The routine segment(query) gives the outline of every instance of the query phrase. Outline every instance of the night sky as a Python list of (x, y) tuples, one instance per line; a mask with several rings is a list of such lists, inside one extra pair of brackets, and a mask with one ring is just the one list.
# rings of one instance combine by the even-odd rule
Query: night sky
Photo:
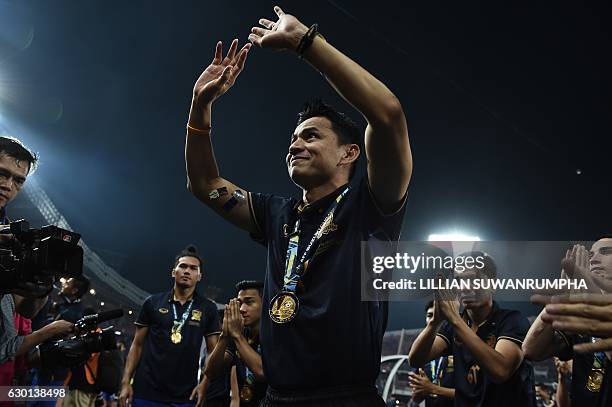
[[(358, 1), (277, 2), (308, 25), (317, 22), (324, 37), (386, 83), (404, 104), (415, 164), (402, 236), (406, 240), (424, 240), (430, 234), (456, 229), (490, 240), (591, 240), (612, 232), (610, 173), (612, 115), (610, 10), (604, 5), (508, 3)], [(273, 17), (273, 2), (143, 1), (0, 1), (0, 119), (2, 126), (41, 154), (40, 170), (34, 175), (69, 222), (106, 261), (134, 283), (151, 292), (166, 290), (172, 285), (169, 275), (175, 253), (190, 242), (197, 245), (205, 258), (204, 282), (222, 288), (221, 300), (232, 295), (234, 282), (247, 278), (263, 278), (266, 252), (244, 234), (215, 215), (187, 192), (184, 165), (184, 130), (194, 81), (211, 60), (217, 39), (228, 43), (237, 36), (242, 44), (259, 17)], [(306, 98), (321, 97), (348, 113), (365, 127), (364, 121), (312, 69), (292, 54), (253, 49), (237, 85), (213, 106), (213, 140), (223, 176), (250, 190), (299, 196), (299, 190), (288, 179), (284, 159), (297, 114)], [(421, 315), (406, 316), (406, 304), (393, 304), (390, 329), (421, 325)]]

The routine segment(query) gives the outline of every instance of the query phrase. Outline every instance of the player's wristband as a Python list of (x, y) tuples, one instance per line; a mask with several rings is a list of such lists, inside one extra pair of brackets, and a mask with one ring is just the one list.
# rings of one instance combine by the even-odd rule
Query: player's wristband
[(296, 49), (299, 58), (302, 59), (304, 54), (308, 48), (312, 45), (314, 39), (317, 35), (325, 39), (318, 31), (318, 24), (314, 23), (308, 30), (301, 39)]

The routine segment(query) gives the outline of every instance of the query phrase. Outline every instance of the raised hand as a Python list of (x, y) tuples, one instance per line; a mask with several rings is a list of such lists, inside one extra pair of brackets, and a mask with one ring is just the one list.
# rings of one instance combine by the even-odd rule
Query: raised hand
[(210, 103), (228, 91), (235, 82), (240, 73), (242, 72), (251, 44), (247, 43), (237, 53), (238, 44), (238, 40), (234, 39), (226, 56), (223, 58), (223, 47), (221, 41), (217, 42), (214, 57), (211, 63), (202, 73), (195, 83), (193, 91), (195, 101), (204, 105)]
[(269, 48), (275, 50), (296, 50), (304, 34), (308, 31), (308, 27), (303, 24), (295, 17), (289, 14), (284, 13), (280, 7), (275, 6), (274, 9), (278, 19), (274, 21), (263, 18), (259, 20), (260, 27), (253, 27), (248, 38), (255, 45), (262, 48)]
[(236, 298), (231, 299), (228, 307), (230, 315), (226, 314), (225, 319), (227, 319), (228, 329), (229, 336), (235, 339), (239, 338), (242, 334), (244, 327), (244, 321), (242, 316), (240, 313), (240, 303)]

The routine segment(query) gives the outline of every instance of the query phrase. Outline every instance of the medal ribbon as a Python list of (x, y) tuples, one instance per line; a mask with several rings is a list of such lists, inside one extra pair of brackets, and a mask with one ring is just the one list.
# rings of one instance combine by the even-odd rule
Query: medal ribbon
[(174, 320), (173, 327), (171, 332), (173, 333), (177, 332), (180, 333), (184, 324), (186, 321), (188, 317), (192, 307), (193, 301), (193, 299), (189, 301), (189, 305), (185, 311), (182, 315), (182, 317), (180, 321), (178, 321), (178, 318), (175, 303), (171, 304), (173, 305)]
[(306, 271), (308, 261), (311, 260), (312, 256), (319, 244), (324, 231), (327, 226), (332, 223), (334, 213), (339, 204), (349, 191), (351, 186), (347, 186), (343, 192), (337, 197), (327, 211), (321, 224), (306, 247), (298, 262), (296, 261), (299, 245), (299, 229), (300, 219), (296, 221), (293, 232), (290, 237), (287, 251), (286, 260), (283, 291), (295, 292), (298, 283), (300, 279)]
[[(593, 369), (603, 369), (604, 366), (605, 354), (604, 352), (595, 352), (594, 354), (593, 365)], [(590, 339), (592, 343), (596, 343), (599, 339), (594, 337)]]
[[(432, 381), (433, 383), (439, 385), (440, 376), (441, 369), (443, 362), (443, 358), (445, 357), (440, 357), (437, 363), (432, 363), (431, 370), (432, 376), (433, 374)], [(435, 371), (434, 369), (435, 366)]]

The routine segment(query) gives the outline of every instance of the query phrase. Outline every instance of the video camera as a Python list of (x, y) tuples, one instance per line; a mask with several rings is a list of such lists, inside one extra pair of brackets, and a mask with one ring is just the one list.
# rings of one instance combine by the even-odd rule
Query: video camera
[(0, 233), (5, 234), (10, 234), (14, 237), (9, 241), (2, 241), (0, 248), (0, 294), (7, 293), (25, 283), (44, 284), (52, 283), (55, 276), (78, 277), (82, 274), (83, 264), (83, 249), (78, 245), (80, 234), (51, 225), (36, 229), (30, 228), (28, 221), (20, 220), (10, 223), (8, 228), (3, 229)]
[(79, 366), (88, 360), (91, 354), (116, 349), (117, 345), (113, 326), (102, 329), (98, 328), (98, 324), (114, 319), (122, 317), (125, 313), (120, 309), (84, 316), (74, 324), (78, 332), (74, 337), (63, 340), (48, 342), (40, 345), (40, 354), (42, 369), (69, 368)]

